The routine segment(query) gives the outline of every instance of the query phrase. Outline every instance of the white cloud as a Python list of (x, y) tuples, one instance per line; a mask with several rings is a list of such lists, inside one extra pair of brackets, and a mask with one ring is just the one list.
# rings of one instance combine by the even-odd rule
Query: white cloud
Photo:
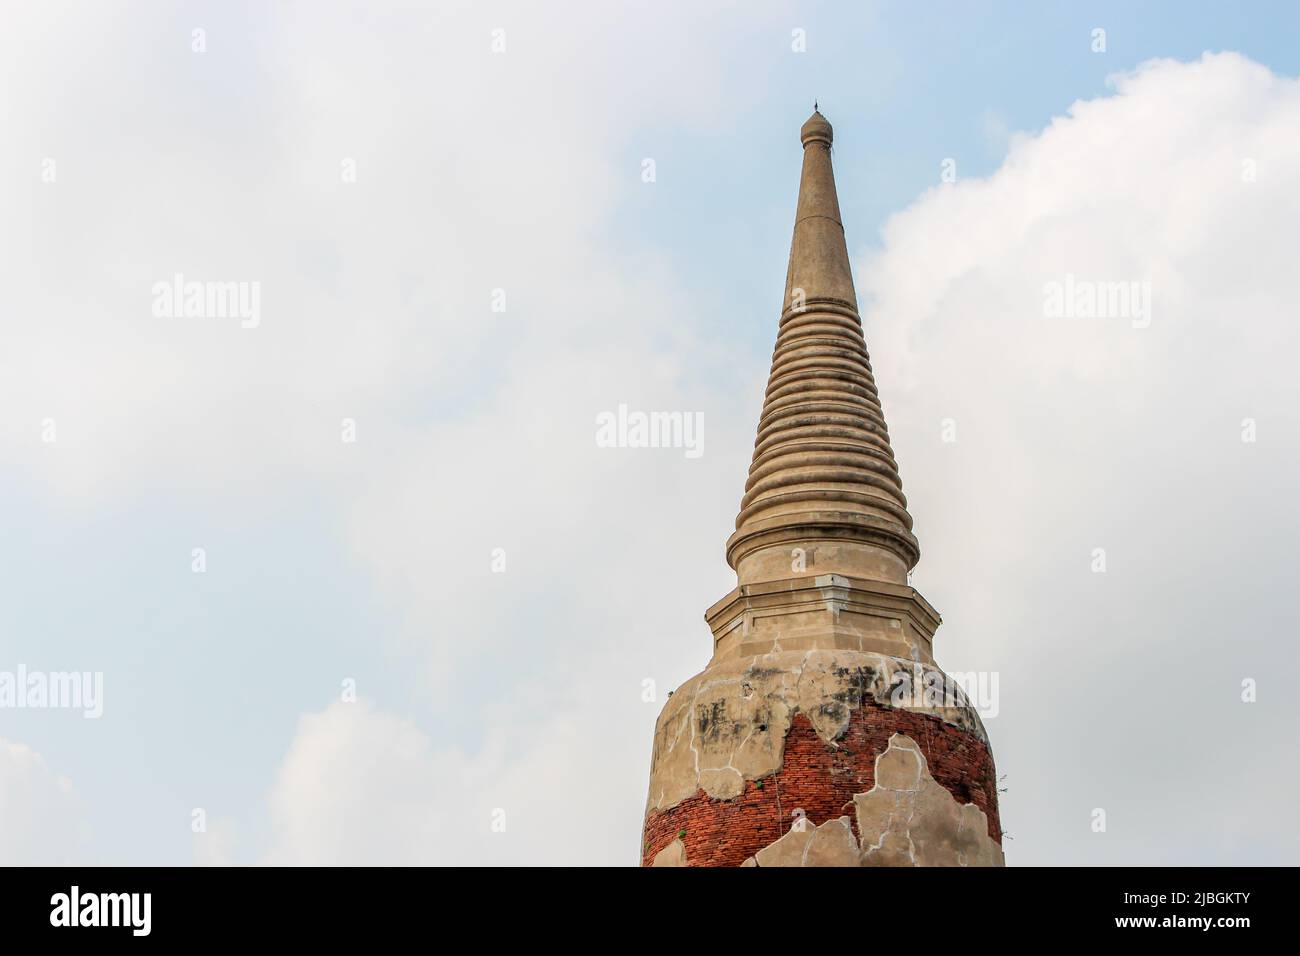
[[(1039, 134), (1018, 136), (1004, 166), (991, 176), (933, 190), (886, 224), (882, 246), (857, 270), (867, 332), (924, 554), (915, 580), (946, 615), (935, 652), (951, 668), (1001, 667), (1004, 716), (990, 725), (1000, 769), (1010, 773), (1004, 812), (1012, 862), (1152, 862), (1159, 846), (1169, 862), (1245, 862), (1300, 844), (1285, 785), (1269, 785), (1284, 769), (1256, 765), (1253, 787), (1218, 791), (1234, 752), (1277, 753), (1300, 712), (1293, 698), (1243, 705), (1236, 694), (1241, 677), (1294, 670), (1297, 602), (1280, 577), (1300, 522), (1286, 498), (1299, 481), (1300, 391), (1292, 365), (1300, 343), (1300, 273), (1292, 262), (1300, 196), (1300, 85), (1233, 53), (1182, 63), (1158, 60), (1114, 79), (1115, 94), (1075, 105)], [(1069, 274), (1079, 281), (1150, 282), (1153, 304), (1149, 328), (1125, 319), (1046, 318), (1043, 286)], [(1124, 837), (1092, 838), (1084, 812), (1099, 804), (1128, 825)], [(1242, 443), (1242, 419), (1258, 420), (1258, 442)], [(1106, 548), (1107, 573), (1091, 573), (1092, 549)], [(956, 420), (957, 442), (939, 441), (944, 418)], [(1241, 175), (1247, 159), (1259, 170), (1253, 182)]]
[(205, 830), (193, 834), (192, 841), (193, 864), (200, 866), (228, 866), (237, 864), (239, 836), (238, 828), (234, 821), (222, 817), (208, 822)]
[[(0, 110), (13, 139), (0, 164), (9, 215), (34, 227), (0, 232), (0, 255), (12, 268), (0, 292), (7, 344), (0, 356), (0, 457), (66, 501), (90, 503), (177, 487), (216, 499), (270, 496), (295, 483), (342, 484), (345, 498), (366, 485), (365, 466), (339, 453), (340, 418), (355, 418), (363, 441), (373, 442), (388, 421), (453, 416), (489, 393), (500, 360), (569, 361), (582, 377), (600, 350), (626, 376), (673, 301), (655, 293), (653, 267), (629, 283), (602, 260), (600, 242), (621, 183), (636, 181), (637, 166), (620, 167), (628, 123), (616, 120), (627, 89), (646, 81), (645, 66), (673, 57), (697, 63), (693, 80), (657, 78), (658, 98), (637, 113), (642, 123), (661, 115), (703, 122), (712, 105), (697, 83), (719, 70), (706, 37), (648, 11), (634, 52), (589, 38), (623, 16), (598, 6), (564, 13), (510, 7), (507, 53), (490, 53), (492, 19), (471, 4), (429, 10), (426, 4), (393, 3), (386, 30), (357, 30), (353, 11), (294, 7), (252, 29), (234, 12), (209, 17), (207, 53), (190, 52), (191, 13), (163, 13), (143, 31), (98, 9), (26, 8), (0, 45), (24, 78), (0, 93)], [(179, 273), (191, 280), (260, 282), (262, 319), (256, 330), (222, 319), (161, 319), (151, 315), (152, 286)], [(58, 54), (32, 55), (30, 36), (58, 35)], [(507, 314), (488, 310), (495, 288), (507, 290)], [(56, 162), (57, 182), (38, 180), (45, 157)], [(356, 160), (357, 182), (342, 183), (343, 161)], [(573, 346), (594, 332), (600, 340), (575, 357)], [(57, 443), (41, 441), (45, 420), (56, 423)], [(604, 66), (612, 78), (592, 83), (588, 70)], [(117, 69), (93, 69), (108, 50)], [(75, 115), (48, 102), (77, 104)]]
[(40, 866), (80, 863), (84, 826), (80, 805), (69, 779), (52, 772), (41, 755), (23, 744), (0, 738), (0, 865)]
[(287, 865), (384, 864), (388, 865), (625, 863), (636, 858), (636, 833), (626, 827), (628, 790), (643, 793), (643, 787), (627, 787), (643, 764), (601, 724), (562, 713), (529, 712), (508, 706), (486, 729), (485, 745), (472, 755), (434, 742), (408, 720), (376, 710), (364, 702), (339, 703), (303, 718), (269, 799), (274, 838), (265, 863)]

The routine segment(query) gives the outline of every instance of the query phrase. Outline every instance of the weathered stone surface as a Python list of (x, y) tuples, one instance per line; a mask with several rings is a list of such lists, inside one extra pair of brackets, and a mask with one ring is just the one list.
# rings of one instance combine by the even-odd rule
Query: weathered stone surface
[(952, 700), (952, 706), (935, 706), (897, 691), (917, 672), (934, 672), (904, 659), (851, 651), (813, 650), (764, 655), (746, 660), (715, 660), (704, 672), (682, 686), (666, 704), (656, 727), (647, 810), (670, 808), (701, 789), (715, 799), (729, 799), (741, 793), (745, 782), (772, 774), (781, 768), (785, 741), (794, 712), (805, 713), (823, 740), (834, 741), (842, 735), (852, 712), (867, 697), (879, 703), (934, 716), (985, 741), (981, 720), (968, 702)]
[(933, 665), (932, 641), (940, 622), (937, 612), (910, 586), (853, 577), (835, 572), (813, 576), (798, 576), (739, 586), (708, 609), (705, 616), (715, 639), (715, 659), (748, 658), (771, 653), (814, 649), (871, 652)]
[(810, 867), (849, 867), (858, 865), (860, 852), (857, 841), (853, 833), (849, 816), (845, 816), (826, 822), (815, 830), (804, 855), (803, 866)]
[[(891, 740), (891, 746), (876, 759), (876, 786), (888, 791), (919, 791), (924, 759), (914, 746), (895, 746)], [(896, 735), (898, 740), (905, 741), (909, 738)]]
[(760, 867), (790, 866), (1003, 866), (1002, 850), (988, 834), (986, 817), (975, 804), (960, 804), (930, 774), (924, 755), (917, 743), (905, 735), (895, 734), (876, 762), (876, 785), (868, 792), (854, 796), (857, 826), (862, 843), (855, 837), (849, 816), (841, 816), (813, 829), (803, 821), (778, 840), (757, 852), (751, 859)]
[(930, 775), (926, 760), (917, 743), (901, 733), (890, 738), (888, 749), (876, 758), (876, 785), (869, 791), (854, 797), (857, 827), (861, 840), (865, 865), (966, 866), (1003, 866), (1002, 848), (988, 834), (987, 817), (974, 803), (962, 805)]
[(851, 827), (850, 818), (845, 816), (827, 822), (816, 828), (810, 826), (793, 829), (779, 840), (760, 851), (752, 858), (758, 867), (792, 866), (825, 867), (858, 866), (860, 852)]
[(651, 865), (653, 867), (687, 867), (685, 846), (680, 839), (676, 839), (656, 855)]
[(758, 867), (802, 866), (805, 852), (813, 836), (814, 830), (792, 830), (771, 845), (759, 851), (754, 858)]
[(915, 865), (911, 844), (907, 839), (905, 831), (891, 830), (884, 834), (879, 845), (871, 847), (869, 852), (864, 852), (862, 858), (862, 866), (894, 867)]
[[(683, 839), (691, 866), (737, 866), (783, 836), (791, 828), (833, 820), (853, 811), (855, 796), (870, 791), (875, 786), (876, 758), (888, 750), (891, 737), (898, 733), (918, 742), (932, 777), (961, 804), (972, 802), (988, 814), (986, 822), (990, 839), (997, 841), (1001, 836), (997, 816), (997, 775), (989, 750), (980, 740), (936, 717), (881, 705), (868, 696), (860, 706), (851, 710), (848, 728), (835, 741), (824, 741), (804, 713), (795, 713), (785, 742), (782, 768), (774, 774), (746, 783), (744, 793), (727, 800), (712, 799), (702, 789), (673, 807), (648, 812), (644, 830), (643, 863), (648, 865), (656, 853), (677, 837)], [(805, 813), (805, 819), (790, 821), (797, 811)]]

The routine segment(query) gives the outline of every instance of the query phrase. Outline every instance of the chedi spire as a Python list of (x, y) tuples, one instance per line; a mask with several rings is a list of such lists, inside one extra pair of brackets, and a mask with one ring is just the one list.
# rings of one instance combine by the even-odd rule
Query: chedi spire
[(804, 151), (799, 198), (778, 335), (749, 475), (726, 558), (737, 573), (737, 587), (705, 613), (715, 644), (708, 666), (670, 696), (657, 722), (641, 852), (644, 865), (1002, 865), (995, 768), (978, 711), (935, 664), (931, 648), (940, 617), (906, 579), (919, 554), (863, 337), (831, 163), (832, 127), (816, 110), (799, 132)]
[(831, 163), (832, 127), (818, 111), (800, 129), (804, 153), (798, 203), (779, 330), (753, 458), (733, 537), (727, 544), (727, 557), (742, 584), (790, 576), (792, 550), (817, 551), (821, 562), (804, 573), (834, 572), (902, 584), (920, 556), (863, 336)]

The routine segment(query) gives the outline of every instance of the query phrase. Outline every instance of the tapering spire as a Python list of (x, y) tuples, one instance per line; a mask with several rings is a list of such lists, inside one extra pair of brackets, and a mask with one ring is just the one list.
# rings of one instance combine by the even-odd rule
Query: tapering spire
[(753, 458), (734, 533), (728, 541), (727, 555), (741, 585), (808, 575), (838, 574), (902, 584), (919, 555), (863, 337), (831, 163), (832, 125), (816, 110), (799, 131), (804, 151), (799, 197), (788, 269), (784, 306)]
[(804, 155), (796, 219), (787, 276), (785, 308), (827, 299), (856, 310), (856, 301), (830, 156), (833, 134), (832, 125), (817, 111), (803, 125), (800, 132)]
[[(737, 586), (705, 612), (714, 645), (708, 667), (672, 693), (656, 723), (649, 790), (641, 845), (643, 866), (1003, 866), (996, 770), (979, 714), (960, 693), (935, 697), (927, 689), (954, 686), (938, 669), (932, 651), (939, 614), (906, 580), (918, 552), (865, 346), (831, 168), (831, 126), (817, 110), (802, 128), (803, 168), (784, 304), (748, 481), (726, 557), (737, 573)], [(783, 833), (793, 807), (808, 821)], [(928, 693), (898, 694), (903, 682)]]

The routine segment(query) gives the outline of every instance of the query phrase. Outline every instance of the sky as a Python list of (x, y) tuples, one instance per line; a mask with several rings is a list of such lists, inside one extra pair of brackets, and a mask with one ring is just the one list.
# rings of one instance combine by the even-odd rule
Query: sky
[[(738, 509), (780, 311), (801, 156), (797, 133), (816, 99), (835, 128), (835, 171), (867, 341), (923, 554), (912, 583), (944, 614), (934, 653), (946, 669), (999, 674), (1000, 713), (986, 722), (1000, 776), (1008, 864), (1273, 864), (1296, 858), (1297, 701), (1284, 682), (1296, 669), (1297, 418), (1295, 224), (1300, 217), (1300, 12), (1291, 4), (784, 4), (176, 3), (7, 3), (0, 38), (0, 263), (0, 672), (100, 674), (102, 710), (0, 706), (0, 864), (636, 864), (654, 721), (667, 693), (704, 667), (712, 645), (702, 612), (735, 585), (722, 550)], [(598, 447), (596, 418), (621, 406), (702, 415), (703, 450)], [(1055, 317), (1044, 291), (1066, 279), (1149, 289), (1146, 317)], [(159, 303), (175, 275), (258, 290), (257, 314), (195, 316)]]

